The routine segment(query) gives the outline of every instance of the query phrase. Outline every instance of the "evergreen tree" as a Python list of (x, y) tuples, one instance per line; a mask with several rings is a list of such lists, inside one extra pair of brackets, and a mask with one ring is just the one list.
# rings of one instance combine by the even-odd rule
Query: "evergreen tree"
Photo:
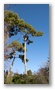
[[(43, 32), (40, 31), (37, 31), (31, 25), (25, 22), (24, 20), (19, 18), (19, 16), (15, 13), (14, 12), (7, 10), (4, 11), (4, 27), (5, 29), (4, 29), (4, 38), (5, 40), (4, 40), (6, 42), (7, 41), (7, 38), (11, 38), (12, 36), (17, 35), (19, 33), (23, 35), (23, 40), (24, 40), (24, 42), (27, 42), (27, 43), (29, 45), (30, 43), (33, 43), (33, 41), (30, 40), (29, 38), (29, 36), (32, 36), (32, 37), (38, 37), (38, 36), (42, 36), (43, 35)], [(9, 46), (10, 48), (14, 47), (16, 51), (19, 51), (19, 52), (26, 52), (26, 50), (24, 50), (25, 44), (23, 48), (23, 45), (16, 41), (14, 41), (9, 45), (8, 46), (5, 46), (4, 52), (5, 51), (5, 55), (4, 56), (6, 60), (6, 58), (8, 59), (8, 58), (13, 58), (11, 54), (11, 57), (10, 57), (10, 55), (9, 56), (8, 55), (6, 55), (6, 52)], [(19, 55), (19, 58), (22, 59), (22, 61), (24, 62), (25, 68), (26, 69), (26, 61), (29, 61), (26, 59), (25, 55), (24, 56), (23, 55)], [(13, 54), (16, 53), (15, 52)], [(24, 59), (26, 59), (26, 61)], [(5, 43), (6, 44), (6, 43)], [(12, 51), (13, 52), (13, 51)], [(24, 53), (25, 54), (25, 53)], [(25, 57), (25, 58), (24, 57)]]

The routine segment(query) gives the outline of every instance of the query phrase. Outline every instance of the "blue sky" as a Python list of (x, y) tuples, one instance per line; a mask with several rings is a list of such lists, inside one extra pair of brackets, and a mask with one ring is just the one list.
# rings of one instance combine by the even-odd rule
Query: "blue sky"
[[(27, 49), (28, 49), (27, 53), (27, 57), (29, 60), (29, 62), (27, 64), (27, 68), (28, 70), (32, 70), (32, 72), (37, 71), (38, 71), (39, 68), (48, 60), (49, 54), (49, 5), (47, 4), (19, 4), (15, 5), (15, 4), (12, 5), (13, 4), (9, 5), (5, 8), (8, 10), (10, 10), (18, 14), (18, 16), (22, 19), (24, 19), (24, 21), (32, 25), (35, 29), (35, 30), (40, 31), (41, 31), (45, 34), (41, 37), (30, 37), (30, 39), (34, 41), (34, 43), (29, 45), (27, 45)], [(16, 59), (12, 68), (13, 73), (14, 72), (23, 73), (24, 71), (24, 65), (20, 59)], [(19, 33), (18, 35), (13, 37), (9, 39), (9, 43), (13, 41), (14, 40), (18, 40), (16, 39), (20, 38), (19, 42), (21, 42), (22, 41), (23, 43), (21, 36), (20, 35)], [(18, 52), (17, 54), (19, 54)]]

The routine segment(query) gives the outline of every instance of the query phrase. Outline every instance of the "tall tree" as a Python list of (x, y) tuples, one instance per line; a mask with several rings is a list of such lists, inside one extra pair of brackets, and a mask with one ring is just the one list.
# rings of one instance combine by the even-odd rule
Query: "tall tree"
[[(13, 36), (18, 34), (19, 33), (22, 35), (24, 43), (24, 57), (19, 55), (20, 59), (21, 57), (23, 61), (24, 58), (25, 73), (27, 74), (26, 65), (26, 42), (29, 46), (30, 43), (32, 43), (34, 42), (30, 40), (29, 37), (29, 36), (36, 37), (44, 35), (43, 34), (43, 32), (39, 31), (37, 32), (31, 25), (27, 23), (22, 19), (19, 18), (17, 14), (11, 11), (5, 10), (4, 13), (4, 27), (8, 28), (3, 30), (5, 30), (4, 33), (5, 41), (7, 41), (6, 36), (8, 36), (10, 38)], [(14, 41), (11, 45), (11, 47), (13, 43), (15, 48), (16, 47), (17, 48), (18, 47), (19, 48), (18, 51), (22, 51), (22, 47), (21, 49), (20, 45), (17, 45), (20, 43), (16, 44), (18, 43)], [(5, 54), (4, 56), (6, 56)], [(6, 50), (5, 49), (5, 51), (6, 51)]]

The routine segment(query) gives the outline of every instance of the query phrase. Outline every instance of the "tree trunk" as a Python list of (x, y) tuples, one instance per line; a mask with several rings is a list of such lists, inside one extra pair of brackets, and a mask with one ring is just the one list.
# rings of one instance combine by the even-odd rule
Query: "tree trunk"
[(24, 65), (25, 73), (27, 76), (27, 72), (26, 61), (26, 40), (24, 43)]

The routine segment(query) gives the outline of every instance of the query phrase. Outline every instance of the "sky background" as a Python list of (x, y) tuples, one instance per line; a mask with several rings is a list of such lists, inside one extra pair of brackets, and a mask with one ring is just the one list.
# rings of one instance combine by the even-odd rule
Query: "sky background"
[[(11, 4), (7, 6), (6, 6), (5, 10), (10, 10), (16, 13), (17, 13), (20, 18), (20, 19), (24, 19), (24, 21), (28, 23), (34, 27), (36, 29), (34, 30), (41, 31), (44, 33), (43, 36), (39, 37), (30, 37), (30, 40), (33, 40), (34, 43), (29, 45), (27, 45), (27, 49), (28, 49), (27, 53), (27, 57), (29, 60), (27, 64), (27, 68), (28, 70), (32, 70), (32, 72), (36, 71), (37, 72), (41, 66), (44, 66), (46, 61), (48, 60), (49, 54), (49, 5), (47, 4), (16, 4), (18, 5), (12, 4), (14, 5)], [(13, 72), (24, 73), (24, 65), (21, 60), (22, 59), (17, 58), (17, 60), (16, 58), (13, 66), (12, 69)], [(18, 35), (14, 36), (8, 40), (8, 43), (10, 43), (14, 40), (18, 40), (16, 39), (21, 38), (19, 40), (20, 44), (22, 41), (23, 43), (22, 38), (20, 34), (16, 34)], [(18, 55), (19, 55), (18, 51), (17, 54)]]

